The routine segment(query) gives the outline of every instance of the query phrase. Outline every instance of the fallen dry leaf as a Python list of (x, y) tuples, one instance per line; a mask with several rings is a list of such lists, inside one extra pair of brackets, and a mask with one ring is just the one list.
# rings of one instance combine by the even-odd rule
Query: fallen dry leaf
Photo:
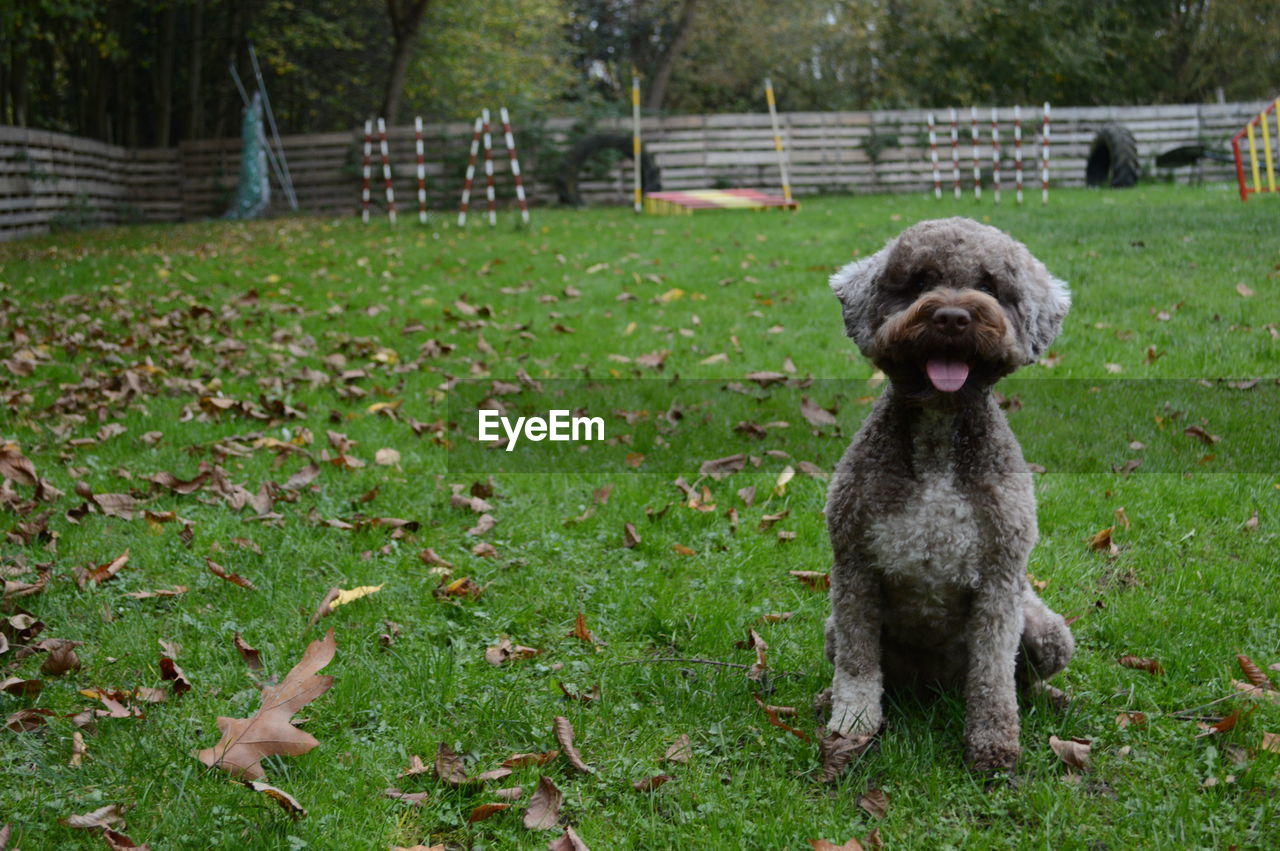
[(374, 586), (360, 586), (350, 589), (340, 589), (338, 594), (331, 600), (329, 601), (328, 606), (331, 611), (341, 606), (375, 593), (379, 591), (384, 587), (385, 583)]
[(1076, 768), (1087, 771), (1091, 747), (1091, 740), (1079, 738), (1060, 739), (1055, 735), (1050, 735), (1049, 744), (1062, 762), (1069, 768)]
[(1122, 712), (1117, 715), (1115, 720), (1118, 727), (1124, 729), (1130, 726), (1144, 726), (1148, 720), (1144, 712)]
[(1089, 548), (1094, 551), (1106, 552), (1112, 555), (1118, 554), (1119, 550), (1118, 546), (1112, 541), (1112, 534), (1115, 527), (1106, 527), (1093, 535), (1089, 541)]
[(40, 666), (40, 673), (50, 677), (59, 677), (70, 671), (79, 671), (82, 662), (76, 654), (76, 648), (82, 642), (63, 639), (46, 639), (37, 645), (39, 649), (50, 651)]
[(161, 657), (159, 664), (162, 679), (173, 682), (173, 693), (180, 695), (190, 690), (191, 686), (181, 668), (175, 664), (171, 657)]
[(508, 809), (511, 805), (510, 803), (487, 803), (475, 807), (471, 812), (468, 818), (468, 823), (474, 823), (482, 821), (488, 818), (498, 812)]
[(235, 632), (233, 640), (233, 644), (249, 668), (254, 671), (260, 671), (264, 668), (260, 658), (259, 651), (246, 643), (239, 632)]
[(260, 792), (275, 802), (296, 821), (306, 816), (307, 812), (297, 800), (290, 794), (276, 787), (260, 781), (252, 780), (244, 782), (246, 786), (254, 791)]
[(103, 828), (102, 836), (110, 851), (129, 851), (133, 849), (137, 851), (150, 851), (150, 846), (146, 844), (138, 844), (128, 836), (121, 832), (108, 828)]
[(518, 645), (513, 645), (506, 636), (500, 638), (499, 643), (486, 649), (485, 658), (490, 664), (497, 666), (514, 659), (519, 660), (531, 658), (541, 653), (540, 649)]
[(1203, 731), (1195, 737), (1202, 738), (1227, 732), (1233, 729), (1243, 720), (1249, 717), (1257, 707), (1255, 705), (1244, 711), (1239, 708), (1233, 710), (1230, 714), (1211, 725), (1202, 725)]
[(551, 750), (543, 753), (522, 753), (514, 754), (506, 759), (502, 764), (505, 768), (517, 769), (532, 766), (543, 766), (560, 755), (560, 750)]
[(580, 753), (574, 744), (574, 731), (570, 721), (566, 717), (557, 716), (554, 721), (554, 731), (555, 737), (570, 764), (577, 770), (584, 773), (594, 773), (594, 769), (584, 762)]
[(43, 708), (24, 708), (10, 715), (6, 718), (4, 726), (14, 732), (30, 732), (44, 727), (47, 723), (46, 718), (54, 715), (54, 711)]
[(800, 411), (806, 421), (815, 428), (824, 428), (836, 426), (838, 421), (833, 413), (810, 400), (807, 396), (802, 396)]
[(87, 756), (87, 747), (82, 733), (78, 730), (73, 732), (72, 747), (72, 754), (69, 762), (69, 766), (74, 767), (79, 767), (82, 763), (85, 756)]
[(882, 819), (886, 816), (889, 803), (888, 795), (881, 789), (873, 788), (858, 797), (857, 802), (858, 806), (877, 819)]
[(24, 679), (17, 677), (11, 676), (0, 681), (0, 691), (19, 697), (37, 697), (43, 689), (44, 683), (38, 679)]
[(798, 570), (787, 571), (791, 575), (813, 590), (820, 591), (829, 589), (830, 585), (830, 577), (828, 573), (814, 571)]
[(382, 448), (375, 451), (375, 464), (381, 466), (394, 466), (399, 464), (401, 460), (401, 455), (398, 450), (391, 448)]
[(256, 586), (250, 581), (234, 573), (229, 572), (221, 565), (206, 557), (206, 563), (209, 571), (216, 576), (226, 581), (241, 587), (251, 590), (256, 590)]
[(442, 582), (432, 593), (438, 597), (452, 597), (470, 599), (476, 599), (483, 593), (484, 587), (477, 585), (470, 577), (466, 576), (447, 583)]
[(1198, 425), (1191, 425), (1183, 429), (1184, 434), (1195, 438), (1206, 445), (1212, 445), (1220, 441), (1220, 437), (1209, 433), (1206, 429)]
[(111, 561), (91, 568), (84, 568), (77, 577), (77, 582), (82, 588), (90, 581), (100, 584), (114, 577), (129, 562), (129, 551), (127, 548), (122, 554)]
[(385, 797), (402, 800), (414, 806), (419, 806), (430, 797), (430, 792), (407, 793), (395, 787), (390, 787), (384, 790), (383, 795)]
[(79, 829), (97, 829), (110, 828), (118, 825), (124, 826), (124, 819), (120, 804), (109, 804), (88, 813), (71, 815), (59, 820), (64, 826)]
[(795, 707), (776, 706), (765, 704), (758, 695), (753, 694), (752, 698), (765, 714), (770, 724), (786, 731), (806, 742), (811, 741), (809, 735), (802, 730), (791, 726), (782, 721), (780, 716), (794, 717), (797, 713)]
[(682, 734), (667, 748), (662, 761), (683, 764), (687, 764), (692, 757), (692, 753), (690, 737), (686, 734)]
[(586, 643), (604, 645), (586, 626), (584, 613), (580, 612), (576, 615), (574, 627), (568, 635)]
[(627, 522), (624, 526), (624, 535), (623, 544), (625, 548), (633, 548), (641, 543), (642, 539), (634, 525)]
[(814, 851), (864, 851), (864, 846), (856, 837), (852, 837), (843, 844), (837, 845), (830, 841), (825, 839), (812, 839), (808, 840)]
[(327, 691), (333, 685), (333, 677), (317, 675), (332, 660), (336, 652), (334, 633), (331, 628), (323, 639), (310, 642), (301, 660), (291, 669), (279, 685), (266, 687), (262, 691), (262, 705), (254, 715), (246, 719), (218, 717), (216, 724), (223, 737), (214, 746), (196, 752), (195, 756), (208, 767), (218, 767), (236, 776), (251, 780), (259, 780), (265, 775), (259, 761), (266, 755), (302, 755), (320, 744), (313, 736), (293, 726), (290, 721), (300, 709)]
[(1269, 676), (1247, 656), (1239, 653), (1236, 658), (1248, 681), (1253, 685), (1263, 689), (1270, 690), (1275, 688)]
[(1264, 731), (1260, 748), (1261, 750), (1273, 753), (1280, 753), (1280, 734), (1273, 733)]
[(1153, 675), (1159, 675), (1165, 672), (1159, 661), (1153, 658), (1143, 658), (1130, 655), (1126, 655), (1117, 660), (1121, 666), (1144, 671)]
[(435, 773), (438, 779), (452, 786), (459, 786), (469, 783), (462, 757), (458, 754), (445, 742), (441, 742), (438, 746), (434, 766)]
[(852, 758), (866, 751), (873, 742), (873, 736), (869, 735), (846, 737), (832, 731), (819, 740), (819, 755), (820, 767), (817, 778), (820, 783), (827, 784), (834, 783), (841, 777)]
[(633, 788), (641, 792), (651, 792), (673, 779), (670, 775), (664, 774), (660, 774), (632, 782)]
[(571, 826), (566, 826), (565, 833), (550, 842), (548, 846), (548, 851), (589, 851), (588, 847), (576, 833)]
[(530, 800), (523, 821), (525, 828), (532, 830), (548, 830), (554, 828), (558, 821), (563, 798), (563, 794), (547, 776), (540, 776), (537, 787)]

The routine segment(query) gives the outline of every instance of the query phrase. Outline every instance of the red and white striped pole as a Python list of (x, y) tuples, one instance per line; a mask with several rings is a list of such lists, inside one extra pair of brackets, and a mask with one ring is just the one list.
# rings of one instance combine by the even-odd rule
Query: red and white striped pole
[(1049, 194), (1049, 168), (1050, 146), (1050, 104), (1046, 101), (1043, 108), (1042, 162), (1042, 204), (1047, 205)]
[(396, 213), (387, 138), (386, 133), (385, 119), (381, 117), (377, 119), (380, 149), (386, 195), (389, 221), (391, 225), (396, 225)]
[(997, 108), (992, 107), (991, 131), (993, 176), (993, 199), (995, 204), (999, 204), (1001, 187), (998, 117)]
[(421, 224), (425, 224), (427, 220), (427, 212), (425, 182), (425, 168), (422, 121), (419, 115), (415, 120), (416, 163), (417, 167), (417, 185), (419, 212), (419, 220)]
[(491, 227), (496, 225), (496, 205), (490, 127), (490, 113), (486, 107), (482, 112), (484, 153), (486, 178), (487, 206), (489, 222)]
[(1021, 115), (1020, 106), (1015, 105), (1014, 110), (1015, 167), (1016, 203), (1020, 206), (1023, 202), (1023, 173)]
[(971, 106), (971, 136), (973, 155), (973, 184), (975, 201), (979, 201), (981, 197), (981, 175), (978, 115), (976, 106)]
[(927, 117), (928, 125), (934, 189), (934, 195), (937, 200), (941, 200), (941, 187), (939, 161), (937, 147), (936, 125), (933, 112), (929, 112)]
[(951, 144), (952, 150), (953, 172), (954, 193), (956, 200), (960, 200), (961, 196), (960, 157), (958, 143), (958, 121), (956, 108), (952, 107), (950, 111), (951, 125)]
[(362, 222), (368, 225), (370, 216), (370, 186), (372, 142), (372, 132), (373, 122), (371, 118), (365, 121), (364, 136), (362, 192), (361, 196), (362, 204)]
[(521, 172), (517, 156), (507, 108), (501, 107), (500, 112), (509, 160), (510, 167), (513, 174), (518, 204), (521, 214), (522, 223), (527, 225), (529, 221), (528, 207), (523, 185)]
[(470, 146), (469, 158), (466, 171), (457, 224), (461, 227), (465, 226), (475, 171), (479, 146), (481, 137), (482, 123), (481, 117), (476, 117), (474, 124), (473, 135)]

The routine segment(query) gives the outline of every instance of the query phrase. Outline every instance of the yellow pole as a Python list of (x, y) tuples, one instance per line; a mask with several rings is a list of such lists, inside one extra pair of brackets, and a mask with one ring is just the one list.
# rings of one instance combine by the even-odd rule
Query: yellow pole
[(765, 78), (765, 90), (767, 103), (771, 119), (775, 145), (775, 149), (777, 153), (784, 198), (789, 204), (792, 200), (792, 196), (789, 181), (787, 164), (780, 131), (776, 108), (776, 101), (770, 78)]
[(1250, 158), (1253, 183), (1253, 191), (1256, 193), (1261, 191), (1260, 178), (1254, 129), (1254, 124), (1252, 120), (1247, 126), (1247, 134), (1249, 145)]
[[(1268, 191), (1273, 193), (1276, 192), (1274, 167), (1272, 160), (1271, 142), (1270, 137), (1269, 126), (1265, 112), (1260, 115), (1260, 122), (1262, 130), (1268, 187)], [(1280, 144), (1280, 138), (1276, 141)]]
[(633, 161), (634, 211), (639, 214), (642, 210), (641, 156), (640, 115), (640, 80), (633, 66), (633, 80), (631, 96), (633, 117)]

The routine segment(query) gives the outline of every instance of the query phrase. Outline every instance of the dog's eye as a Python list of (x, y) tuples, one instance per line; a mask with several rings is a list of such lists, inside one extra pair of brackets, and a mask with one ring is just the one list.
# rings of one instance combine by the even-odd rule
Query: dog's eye
[(988, 273), (982, 275), (977, 284), (976, 288), (980, 291), (994, 297), (997, 291), (995, 279)]
[(911, 276), (908, 282), (908, 289), (913, 292), (919, 293), (924, 291), (932, 286), (932, 276), (927, 272), (918, 272)]

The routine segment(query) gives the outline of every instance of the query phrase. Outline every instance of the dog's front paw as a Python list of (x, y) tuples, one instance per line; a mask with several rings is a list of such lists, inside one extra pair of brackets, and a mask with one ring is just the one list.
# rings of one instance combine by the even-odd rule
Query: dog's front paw
[(966, 747), (965, 760), (971, 770), (981, 773), (1006, 771), (1011, 772), (1015, 767), (1020, 755), (1020, 748), (1017, 737), (985, 736), (970, 737)]
[(860, 701), (843, 700), (836, 693), (832, 699), (830, 720), (827, 725), (828, 730), (847, 738), (869, 737), (875, 735), (879, 730), (883, 721), (880, 704)]

